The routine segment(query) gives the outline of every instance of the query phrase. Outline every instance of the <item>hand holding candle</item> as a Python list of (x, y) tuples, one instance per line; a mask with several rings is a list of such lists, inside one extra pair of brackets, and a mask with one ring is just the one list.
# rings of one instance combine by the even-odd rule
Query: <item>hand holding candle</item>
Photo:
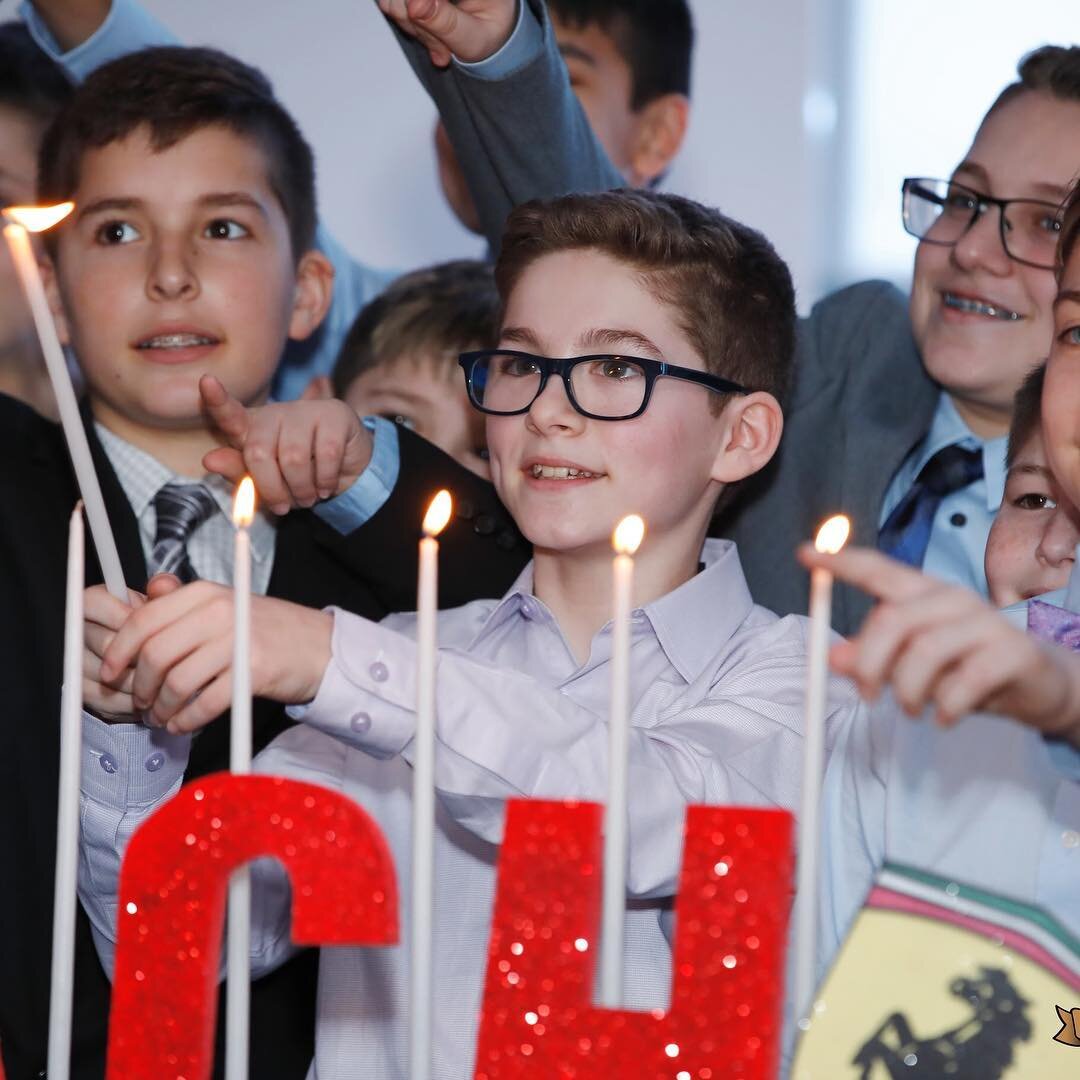
[(28, 233), (45, 231), (66, 218), (74, 208), (74, 203), (67, 202), (53, 207), (8, 207), (1, 213), (7, 221), (3, 231), (29, 304), (55, 397), (62, 425), (106, 586), (113, 596), (127, 604), (128, 595), (120, 562), (62, 348), (58, 337)]
[[(828, 648), (831, 625), (832, 573), (818, 566), (811, 572), (809, 650), (805, 721), (805, 750), (801, 805), (798, 826), (795, 986), (793, 1001), (801, 1020), (812, 1012), (811, 996), (815, 985), (817, 897), (819, 882), (818, 868), (820, 840), (819, 812), (824, 754), (824, 724), (828, 675)], [(849, 518), (837, 514), (822, 525), (815, 540), (815, 548), (821, 552), (838, 553), (846, 542), (850, 532)]]
[(633, 590), (633, 557), (644, 538), (645, 524), (639, 515), (630, 515), (621, 520), (614, 532), (612, 647), (611, 660), (612, 683), (609, 722), (609, 791), (606, 811), (602, 911), (600, 1004), (610, 1008), (619, 1008), (622, 996), (623, 948), (628, 831), (627, 775), (630, 716), (629, 666), (631, 617)]
[(448, 491), (441, 489), (433, 499), (423, 521), (423, 537), (420, 541), (417, 608), (417, 707), (413, 762), (412, 897), (411, 921), (409, 1050), (410, 1080), (426, 1080), (431, 1070), (431, 962), (433, 913), (435, 689), (437, 650), (438, 571), (438, 535), (448, 523), (452, 512), (452, 500)]

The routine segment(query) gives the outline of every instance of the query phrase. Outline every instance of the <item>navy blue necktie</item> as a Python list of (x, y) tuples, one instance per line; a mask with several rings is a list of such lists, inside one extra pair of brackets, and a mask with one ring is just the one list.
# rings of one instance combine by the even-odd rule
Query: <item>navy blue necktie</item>
[(916, 568), (922, 566), (928, 546), (935, 516), (943, 498), (970, 485), (984, 476), (982, 449), (971, 450), (955, 444), (939, 450), (922, 468), (912, 486), (890, 514), (879, 532), (878, 549)]
[(150, 574), (162, 572), (174, 574), (185, 584), (195, 580), (197, 576), (188, 557), (187, 544), (191, 534), (219, 508), (210, 493), (202, 484), (183, 484), (171, 482), (164, 485), (155, 496), (154, 502), (157, 518), (155, 538), (150, 560)]

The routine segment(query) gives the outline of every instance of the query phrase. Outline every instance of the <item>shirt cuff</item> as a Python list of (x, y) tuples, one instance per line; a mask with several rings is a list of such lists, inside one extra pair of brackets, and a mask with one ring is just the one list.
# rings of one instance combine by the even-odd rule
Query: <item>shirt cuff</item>
[(307, 704), (287, 707), (286, 713), (294, 720), (305, 723), (373, 757), (384, 759), (396, 756), (409, 744), (415, 734), (415, 686), (416, 648), (414, 642), (398, 633), (338, 608), (328, 608), (334, 617), (330, 660), (314, 699)]
[(400, 451), (396, 426), (393, 422), (381, 417), (365, 417), (362, 422), (373, 434), (372, 456), (368, 465), (352, 485), (346, 491), (332, 499), (316, 504), (313, 512), (342, 535), (348, 535), (371, 519), (387, 501), (396, 485), (400, 468)]
[(81, 82), (92, 72), (110, 61), (147, 46), (177, 43), (177, 38), (134, 0), (112, 0), (111, 8), (105, 20), (95, 33), (80, 45), (65, 53), (30, 2), (21, 3), (19, 12), (36, 44), (49, 58), (62, 67), (69, 79), (77, 83)]
[(188, 762), (191, 735), (172, 735), (162, 730), (129, 723), (107, 723), (83, 711), (83, 763), (81, 787), (83, 795), (103, 805), (120, 808), (151, 805), (165, 797), (181, 783)]
[(518, 17), (513, 31), (502, 47), (489, 57), (477, 62), (465, 62), (454, 58), (453, 63), (460, 70), (474, 77), (489, 81), (495, 81), (505, 78), (534, 61), (541, 55), (544, 45), (543, 30), (528, 0), (518, 0)]

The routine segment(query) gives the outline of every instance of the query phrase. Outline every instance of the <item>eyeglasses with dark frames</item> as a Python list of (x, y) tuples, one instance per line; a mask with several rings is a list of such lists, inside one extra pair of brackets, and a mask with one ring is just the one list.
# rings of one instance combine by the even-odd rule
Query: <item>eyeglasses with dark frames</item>
[(999, 229), (1003, 247), (1009, 258), (1022, 264), (1042, 269), (1054, 269), (1057, 243), (1062, 223), (1062, 206), (1052, 202), (1026, 198), (996, 198), (954, 181), (923, 178), (906, 178), (902, 186), (902, 208), (904, 228), (911, 235), (924, 242), (953, 247), (991, 206), (999, 210)]
[(461, 354), (458, 361), (464, 370), (470, 399), (475, 408), (493, 415), (516, 415), (528, 412), (553, 375), (562, 379), (570, 403), (577, 412), (591, 419), (616, 421), (637, 418), (647, 409), (657, 378), (672, 378), (696, 384), (718, 394), (745, 394), (751, 391), (736, 383), (715, 375), (653, 359), (611, 354), (598, 354), (560, 359), (554, 359), (514, 350), (481, 350)]

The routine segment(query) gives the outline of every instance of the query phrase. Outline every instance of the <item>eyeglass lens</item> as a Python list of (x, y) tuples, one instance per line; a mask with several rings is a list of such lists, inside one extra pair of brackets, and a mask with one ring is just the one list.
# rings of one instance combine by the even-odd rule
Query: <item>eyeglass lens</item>
[[(645, 399), (647, 384), (646, 372), (640, 365), (619, 356), (604, 356), (578, 363), (570, 370), (573, 395), (581, 409), (596, 416), (616, 418), (632, 415), (640, 409)], [(493, 353), (477, 360), (472, 368), (472, 391), (477, 404), (493, 412), (512, 413), (527, 409), (537, 397), (542, 374), (538, 360), (508, 353)]]
[[(984, 205), (980, 194), (964, 186), (942, 180), (915, 180), (906, 185), (904, 202), (904, 219), (907, 230), (920, 239), (947, 245), (955, 244), (972, 224)], [(1060, 225), (1060, 215), (1052, 205), (1038, 200), (1011, 200), (1003, 210), (1002, 234), (1007, 252), (1014, 258), (1045, 267), (1053, 267)]]

